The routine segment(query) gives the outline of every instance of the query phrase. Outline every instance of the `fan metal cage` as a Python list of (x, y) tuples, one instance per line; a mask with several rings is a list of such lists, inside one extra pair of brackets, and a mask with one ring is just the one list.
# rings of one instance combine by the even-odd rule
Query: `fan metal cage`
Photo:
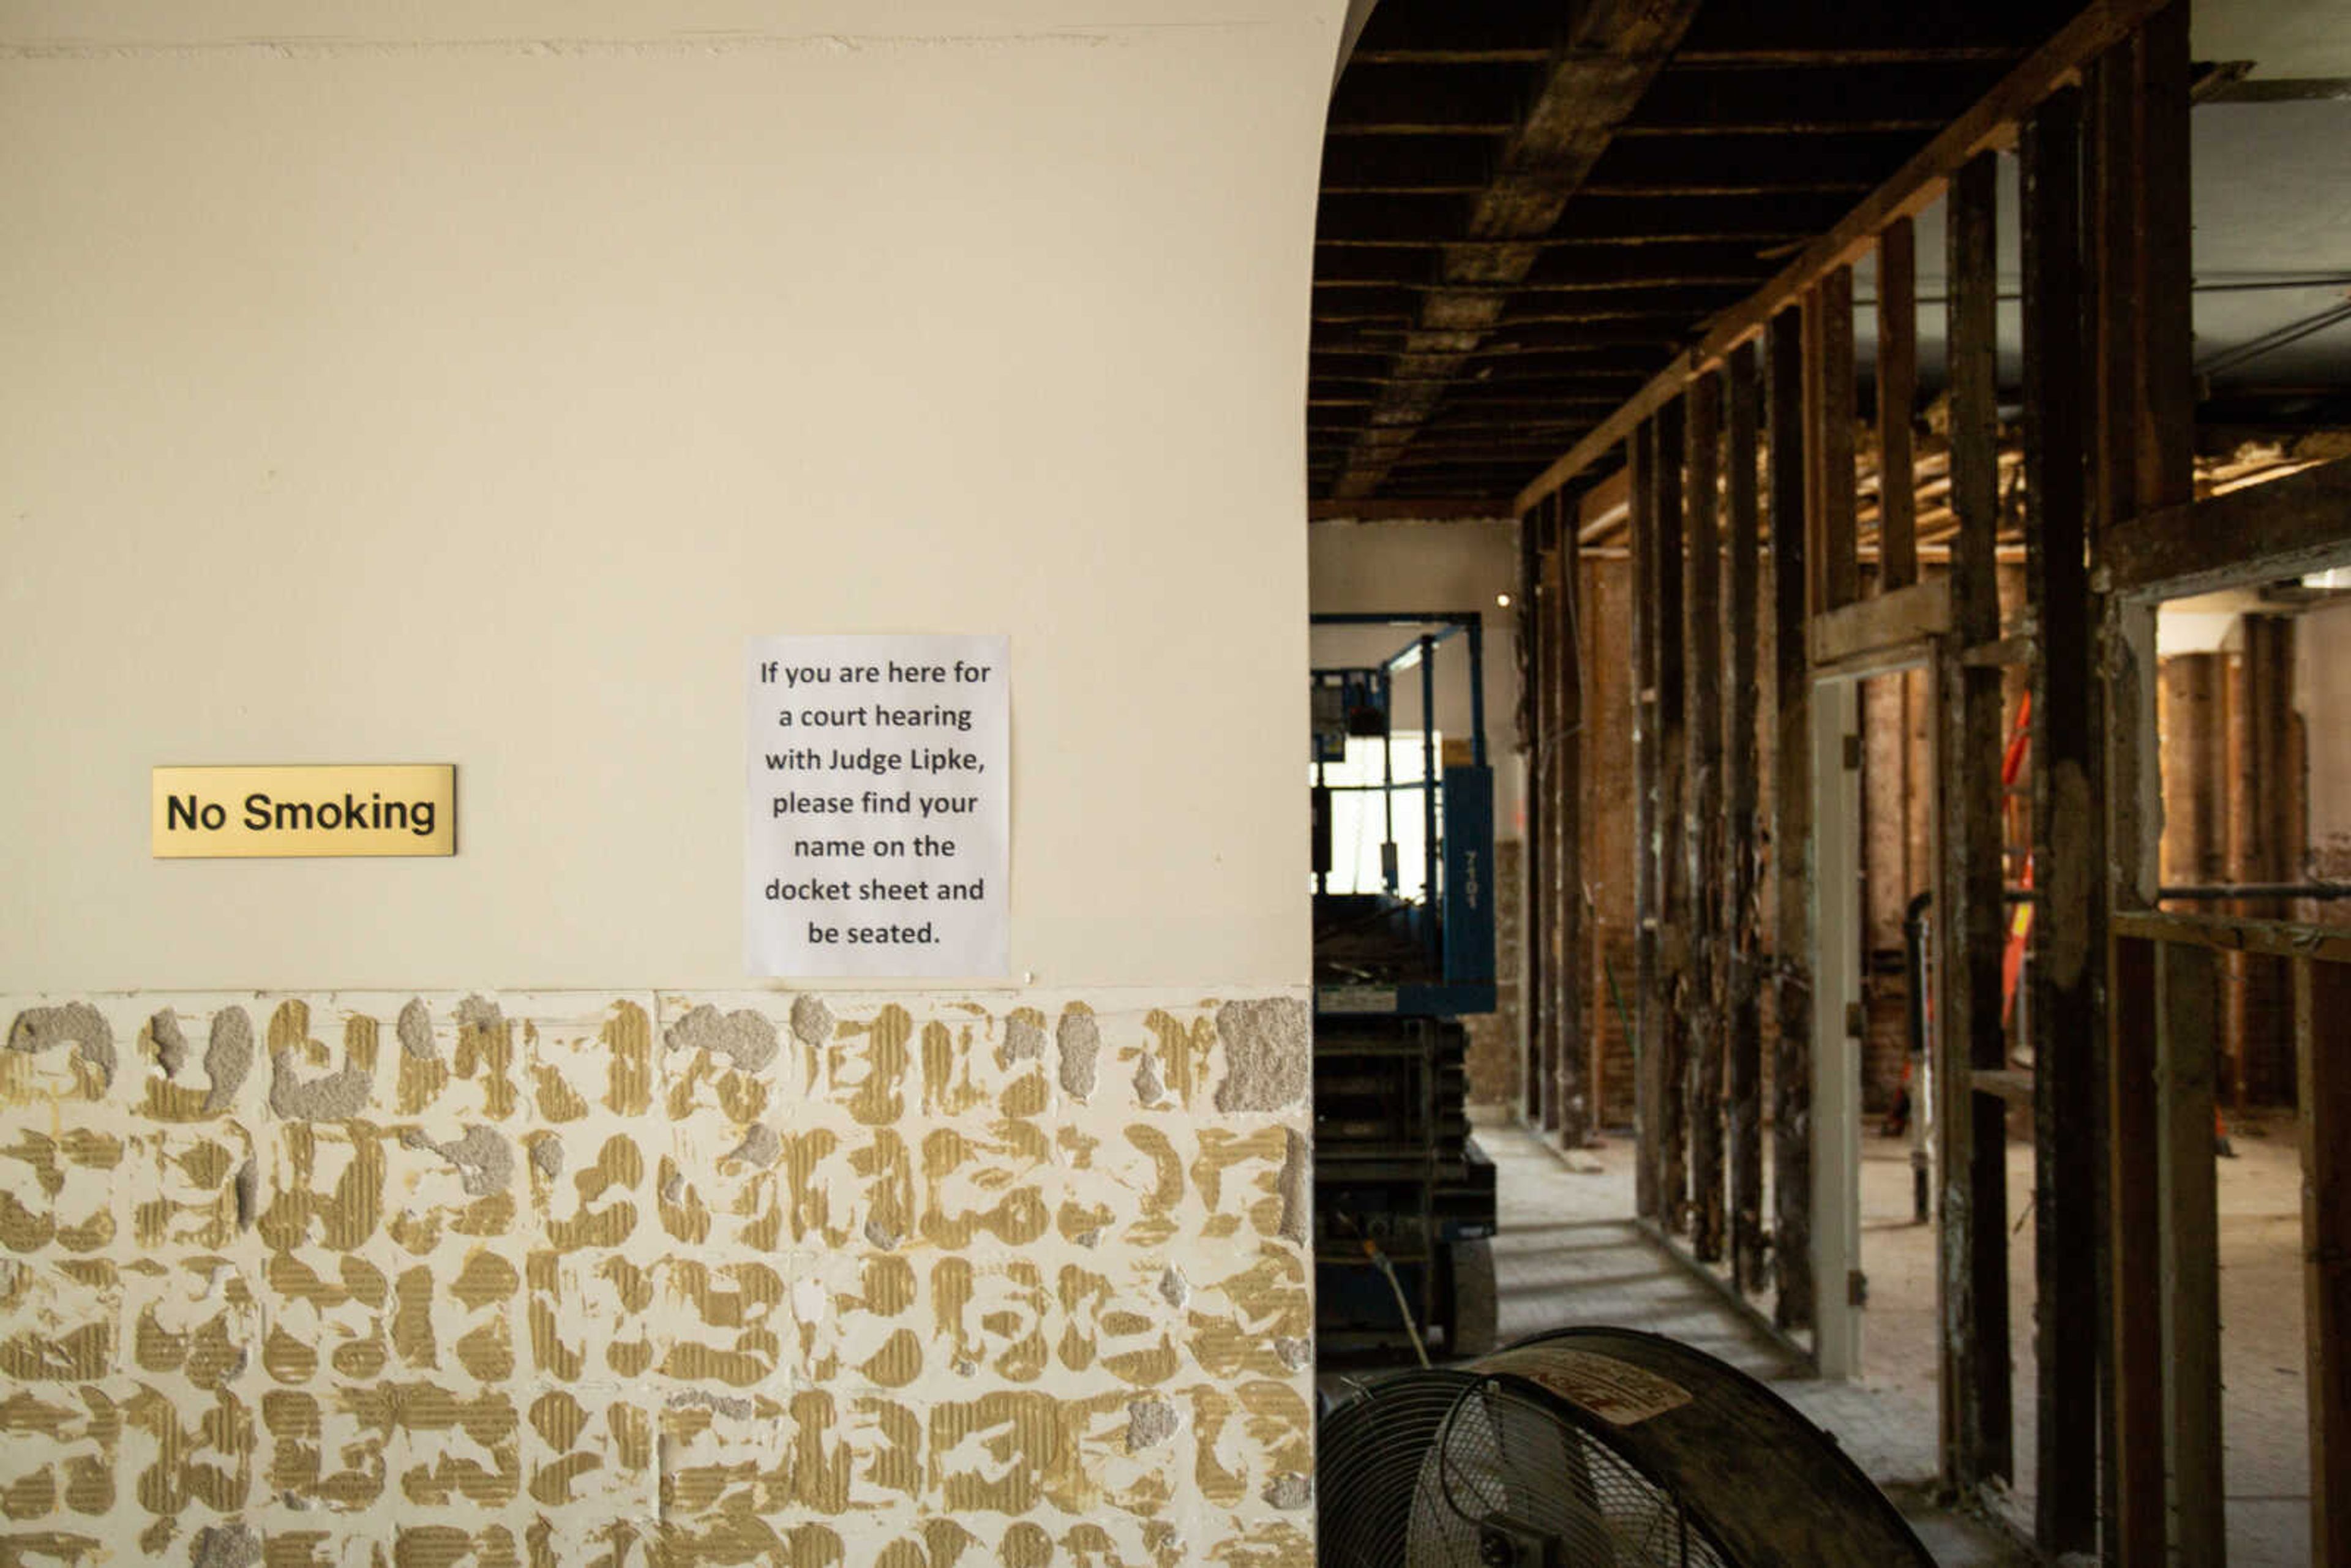
[(1392, 1568), (1400, 1560), (1408, 1564), (1530, 1564), (1533, 1568), (1733, 1568), (1667, 1490), (1548, 1406), (1498, 1378), (1449, 1373), (1412, 1377), (1368, 1390), (1325, 1429), (1323, 1474), (1321, 1562), (1328, 1568)]
[(1539, 1337), (1465, 1365), (1407, 1373), (1368, 1386), (1325, 1416), (1320, 1441), (1321, 1563), (1326, 1568), (1932, 1568), (1902, 1518), (1828, 1437), (1762, 1385), (1701, 1352), (1637, 1331), (1583, 1328)]

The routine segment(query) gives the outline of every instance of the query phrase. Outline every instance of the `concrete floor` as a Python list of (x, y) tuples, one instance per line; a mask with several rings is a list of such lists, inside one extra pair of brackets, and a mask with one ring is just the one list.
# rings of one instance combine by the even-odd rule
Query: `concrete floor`
[[(1931, 1509), (1938, 1428), (1934, 1228), (1914, 1223), (1907, 1145), (1872, 1134), (1862, 1145), (1863, 1264), (1870, 1287), (1861, 1380), (1837, 1384), (1802, 1376), (1787, 1352), (1635, 1228), (1631, 1144), (1616, 1139), (1573, 1169), (1546, 1144), (1509, 1123), (1480, 1114), (1479, 1140), (1497, 1163), (1501, 1232), (1494, 1245), (1501, 1340), (1573, 1322), (1606, 1322), (1651, 1329), (1703, 1348), (1765, 1380), (1836, 1437), (1865, 1470), (1903, 1505), (1939, 1563), (1976, 1564), (2023, 1561), (1997, 1526)], [(2219, 1162), (2230, 1558), (2233, 1568), (2296, 1568), (2308, 1561), (2306, 1419), (2303, 1375), (2299, 1157), (2290, 1117), (2244, 1122), (2232, 1128), (2238, 1157)], [(2029, 1529), (2033, 1498), (2033, 1432), (2032, 1149), (2013, 1143), (2009, 1152), (2012, 1342), (2019, 1477), (2001, 1507), (2012, 1528)]]
[(1797, 1360), (1635, 1228), (1631, 1145), (1620, 1142), (1596, 1152), (1593, 1170), (1572, 1170), (1546, 1144), (1509, 1123), (1480, 1119), (1478, 1140), (1497, 1164), (1500, 1229), (1494, 1245), (1499, 1337), (1503, 1342), (1543, 1329), (1583, 1322), (1645, 1328), (1697, 1346), (1763, 1380), (1827, 1430), (1909, 1516), (1923, 1542), (1946, 1568), (2026, 1563), (1996, 1525), (1932, 1507), (1936, 1430), (1931, 1372), (1924, 1406), (1902, 1386), (1828, 1383), (1802, 1375)]
[[(2300, 1167), (2294, 1120), (2273, 1114), (2242, 1119), (2231, 1128), (2235, 1157), (2218, 1161), (2226, 1480), (2231, 1568), (2301, 1568), (2309, 1562), (2308, 1462), (2300, 1240)], [(1872, 1135), (1863, 1140), (1863, 1267), (1871, 1289), (1863, 1346), (1864, 1385), (1921, 1415), (1919, 1429), (1931, 1445), (1938, 1393), (1934, 1230), (1914, 1223), (1908, 1155), (1905, 1145)], [(2013, 1140), (2007, 1150), (2016, 1476), (2011, 1516), (2029, 1523), (2035, 1494), (2034, 1427), (2032, 1150)], [(1931, 1470), (1930, 1445), (1917, 1456)]]

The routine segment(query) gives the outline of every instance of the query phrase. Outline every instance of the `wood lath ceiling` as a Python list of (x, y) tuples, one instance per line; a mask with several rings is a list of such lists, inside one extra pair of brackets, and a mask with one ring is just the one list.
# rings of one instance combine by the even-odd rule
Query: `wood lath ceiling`
[(2065, 14), (2020, 0), (1929, 9), (1811, 1), (1763, 7), (1740, 0), (1520, 0), (1465, 5), (1455, 0), (1380, 0), (1333, 93), (1325, 145), (1316, 246), (1308, 419), (1310, 494), (1321, 514), (1381, 515), (1423, 502), (1423, 511), (1504, 513), (1520, 488), (1703, 332), (1709, 318), (1761, 286), (1803, 242), (1822, 233), (2063, 23)]

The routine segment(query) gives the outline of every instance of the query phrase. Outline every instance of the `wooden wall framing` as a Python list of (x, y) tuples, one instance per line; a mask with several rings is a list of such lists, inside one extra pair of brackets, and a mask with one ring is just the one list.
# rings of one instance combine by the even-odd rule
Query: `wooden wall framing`
[[(2022, 1098), (2034, 1112), (2037, 1544), (2126, 1564), (2219, 1561), (2221, 1531), (2211, 1131), (2219, 965), (2238, 951), (2287, 956), (2294, 979), (2304, 1155), (2314, 1562), (2351, 1564), (2351, 1058), (2319, 1046), (2320, 1021), (2351, 1015), (2351, 938), (2262, 920), (2155, 915), (2154, 601), (2351, 557), (2351, 464), (2196, 502), (2188, 329), (2187, 29), (2184, 0), (2113, 0), (2086, 9), (1907, 165), (1521, 492), (1521, 516), (1620, 455), (1630, 472), (1640, 1213), (1700, 1260), (1727, 1256), (1740, 1292), (1771, 1291), (1773, 1322), (1791, 1333), (1812, 1327), (1821, 1290), (1811, 1219), (1813, 979), (1812, 685), (1877, 666), (1902, 647), (1937, 650), (1940, 1205), (1945, 1479), (1967, 1490), (2011, 1475), (2005, 1166), (2007, 1105)], [(2023, 245), (2026, 622), (2004, 628), (1996, 585), (1994, 157), (2019, 150)], [(1914, 214), (1949, 195), (1949, 503), (1959, 525), (1946, 573), (1921, 578), (1909, 486), (1917, 363)], [(1859, 571), (1851, 267), (1878, 251), (1878, 572)], [(2032, 666), (2032, 887), (2009, 888), (2001, 842), (2001, 669)], [(2032, 1071), (2012, 1068), (2001, 974), (2010, 907), (2032, 906)], [(1762, 682), (1776, 697), (1775, 753), (1767, 777), (1753, 766)], [(1552, 512), (1546, 549), (1577, 549), (1574, 516)], [(1777, 1040), (1766, 1075), (1761, 1046), (1767, 978)], [(1755, 656), (1767, 613), (1778, 650), (1769, 670)], [(1767, 889), (1774, 946), (1761, 946)]]

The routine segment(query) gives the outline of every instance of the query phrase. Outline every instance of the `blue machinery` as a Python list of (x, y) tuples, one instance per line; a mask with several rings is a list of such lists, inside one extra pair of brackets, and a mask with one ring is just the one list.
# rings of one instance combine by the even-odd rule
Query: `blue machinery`
[[(1492, 779), (1484, 718), (1482, 627), (1475, 612), (1424, 614), (1317, 614), (1311, 624), (1429, 628), (1375, 666), (1313, 669), (1315, 710), (1317, 932), (1322, 933), (1326, 900), (1374, 900), (1332, 908), (1330, 914), (1403, 926), (1426, 961), (1416, 965), (1389, 961), (1386, 981), (1367, 974), (1364, 983), (1321, 984), (1324, 955), (1318, 946), (1317, 1014), (1406, 1014), (1451, 1017), (1494, 1010), (1495, 981)], [(1382, 894), (1331, 894), (1330, 792), (1332, 789), (1379, 794), (1385, 822)], [(1322, 782), (1328, 763), (1343, 760), (1349, 737), (1388, 737), (1395, 678), (1417, 668), (1423, 721), (1418, 779), (1396, 779), (1394, 746), (1383, 746), (1384, 780), (1378, 784), (1330, 787)], [(1469, 761), (1449, 766), (1438, 758), (1434, 738), (1437, 651), (1456, 636), (1466, 636), (1472, 721)], [(1423, 815), (1424, 898), (1402, 901), (1393, 825), (1401, 796)]]
[[(1491, 1335), (1492, 1288), (1485, 1241), (1494, 1228), (1493, 1167), (1468, 1136), (1462, 1016), (1492, 1011), (1496, 1006), (1492, 785), (1484, 718), (1482, 628), (1477, 612), (1313, 615), (1312, 625), (1392, 626), (1413, 635), (1379, 664), (1313, 669), (1316, 1231), (1319, 1336), (1325, 1351), (1392, 1350), (1436, 1338), (1451, 1355), (1479, 1349)], [(1377, 796), (1383, 836), (1379, 892), (1332, 892), (1333, 800), (1341, 792)], [(1438, 659), (1466, 643), (1472, 734), (1467, 746), (1435, 741)], [(1391, 723), (1397, 684), (1416, 678), (1422, 725), (1417, 776), (1397, 777)], [(1327, 775), (1354, 737), (1381, 739), (1384, 762), (1379, 782), (1329, 784)], [(1395, 825), (1406, 812), (1419, 813), (1423, 845), (1421, 896), (1404, 897)]]

